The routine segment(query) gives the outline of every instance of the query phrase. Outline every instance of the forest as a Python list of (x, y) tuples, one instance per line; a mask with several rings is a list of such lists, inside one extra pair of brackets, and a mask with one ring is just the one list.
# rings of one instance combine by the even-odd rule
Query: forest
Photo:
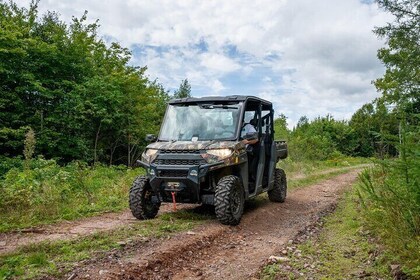
[[(98, 35), (99, 22), (87, 24), (87, 13), (80, 18), (73, 18), (73, 22), (68, 25), (60, 20), (56, 13), (50, 12), (44, 15), (38, 15), (36, 2), (29, 9), (21, 8), (12, 2), (1, 4), (0, 78), (1, 82), (0, 117), (0, 153), (2, 157), (1, 175), (5, 173), (10, 165), (18, 164), (18, 159), (23, 157), (25, 136), (30, 130), (36, 142), (32, 156), (56, 160), (60, 165), (76, 160), (85, 162), (91, 165), (97, 163), (112, 165), (124, 164), (129, 167), (134, 165), (146, 143), (144, 139), (147, 133), (157, 133), (165, 108), (165, 104), (172, 96), (158, 81), (148, 80), (146, 67), (133, 66), (129, 63), (131, 58), (131, 51), (116, 43), (106, 44)], [(356, 112), (349, 121), (335, 120), (332, 115), (321, 116), (312, 121), (303, 115), (292, 132), (287, 129), (287, 117), (277, 112), (278, 137), (288, 138), (296, 147), (295, 151), (307, 150), (308, 154), (295, 155), (296, 159), (322, 160), (338, 154), (367, 157), (378, 156), (382, 158), (396, 156), (400, 121), (396, 112), (401, 108), (391, 107), (383, 97), (365, 105)], [(187, 83), (179, 87), (187, 87), (187, 95), (191, 89)], [(378, 80), (379, 87), (383, 80)]]
[[(179, 90), (173, 94), (156, 80), (149, 80), (146, 66), (133, 66), (130, 62), (132, 55), (130, 50), (117, 43), (107, 43), (98, 34), (99, 22), (87, 23), (87, 12), (67, 25), (54, 11), (39, 15), (36, 1), (27, 8), (20, 7), (17, 3), (0, 1), (0, 220), (0, 232), (66, 219), (73, 219), (107, 211), (116, 211), (126, 208), (126, 187), (140, 171), (134, 167), (146, 145), (145, 136), (150, 133), (158, 134), (167, 101), (176, 96), (187, 96), (195, 93), (186, 80), (182, 81)], [(378, 50), (378, 57), (387, 69), (384, 75), (373, 82), (381, 96), (358, 109), (349, 120), (338, 120), (329, 114), (308, 120), (304, 111), (295, 128), (288, 128), (286, 116), (279, 112), (275, 121), (276, 139), (287, 139), (290, 150), (289, 162), (337, 162), (342, 159), (365, 158), (376, 166), (361, 172), (358, 192), (366, 221), (392, 251), (397, 253), (411, 274), (420, 276), (420, 267), (413, 262), (420, 259), (420, 252), (415, 247), (420, 237), (420, 125), (420, 9), (417, 1), (377, 0), (378, 5), (396, 17), (395, 21), (374, 30), (375, 34), (386, 41), (386, 46)], [(24, 210), (30, 209), (26, 215), (20, 215)]]

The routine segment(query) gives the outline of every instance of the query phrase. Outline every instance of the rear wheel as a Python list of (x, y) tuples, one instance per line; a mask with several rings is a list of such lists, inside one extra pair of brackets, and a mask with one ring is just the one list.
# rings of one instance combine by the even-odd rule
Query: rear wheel
[(218, 183), (216, 187), (215, 196), (215, 212), (218, 219), (222, 224), (229, 225), (238, 225), (241, 219), (243, 213), (245, 200), (244, 191), (240, 179), (236, 176), (230, 175), (221, 178)]
[(270, 201), (277, 202), (284, 202), (286, 198), (287, 192), (287, 184), (286, 175), (283, 169), (275, 169), (274, 178), (274, 187), (272, 190), (268, 191), (268, 196), (270, 200)]
[(130, 190), (129, 197), (129, 206), (132, 213), (134, 217), (141, 220), (146, 219), (151, 219), (155, 217), (159, 211), (160, 203), (152, 201), (152, 195), (153, 195), (151, 187), (147, 178), (143, 176), (138, 176), (135, 180)]

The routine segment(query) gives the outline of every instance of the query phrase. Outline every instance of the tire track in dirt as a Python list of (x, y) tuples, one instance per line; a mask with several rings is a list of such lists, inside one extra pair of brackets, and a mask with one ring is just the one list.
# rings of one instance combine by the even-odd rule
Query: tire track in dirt
[[(107, 213), (97, 216), (82, 219), (74, 221), (62, 222), (56, 224), (43, 226), (27, 229), (19, 230), (7, 233), (0, 233), (0, 255), (15, 251), (20, 247), (47, 241), (67, 240), (97, 233), (107, 231), (129, 225), (139, 221), (131, 214), (130, 209), (119, 213)], [(171, 212), (172, 210), (172, 204), (162, 204), (160, 213)], [(196, 207), (196, 205), (177, 205), (177, 209), (187, 209)]]
[(309, 175), (304, 173), (299, 172), (288, 177), (289, 180), (296, 180), (303, 179), (309, 176), (310, 175), (316, 175), (314, 176), (320, 175), (324, 175), (340, 171), (345, 170), (350, 171), (356, 169), (358, 169), (371, 166), (373, 164), (367, 163), (365, 164), (360, 164), (352, 166), (342, 167), (329, 168), (329, 169), (318, 171), (310, 173)]
[(259, 206), (252, 202), (247, 205), (246, 212), (240, 225), (235, 227), (222, 226), (216, 221), (211, 221), (191, 232), (178, 233), (167, 239), (155, 239), (149, 242), (138, 243), (99, 259), (95, 259), (82, 263), (65, 277), (73, 279), (240, 279), (251, 279), (258, 273), (269, 257), (276, 254), (303, 229), (315, 221), (318, 215), (334, 207), (343, 191), (354, 183), (360, 170), (353, 170), (349, 172), (310, 186), (292, 191), (284, 204), (266, 202)]

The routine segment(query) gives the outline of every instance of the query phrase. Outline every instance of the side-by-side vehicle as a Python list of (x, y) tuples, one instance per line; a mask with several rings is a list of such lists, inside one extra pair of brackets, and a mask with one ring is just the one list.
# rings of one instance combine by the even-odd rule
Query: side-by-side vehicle
[[(187, 98), (171, 100), (168, 105), (159, 136), (148, 135), (147, 139), (152, 142), (145, 150), (139, 163), (146, 169), (146, 175), (137, 177), (129, 193), (129, 206), (134, 216), (139, 219), (150, 219), (156, 216), (162, 202), (171, 202), (205, 204), (214, 205), (217, 218), (222, 224), (233, 225), (239, 224), (243, 213), (245, 201), (266, 191), (270, 200), (276, 202), (285, 202), (287, 187), (285, 171), (275, 167), (278, 161), (287, 157), (287, 145), (285, 141), (274, 141), (274, 110), (271, 102), (252, 96), (229, 96), (225, 97)], [(251, 124), (254, 129), (244, 129)]]

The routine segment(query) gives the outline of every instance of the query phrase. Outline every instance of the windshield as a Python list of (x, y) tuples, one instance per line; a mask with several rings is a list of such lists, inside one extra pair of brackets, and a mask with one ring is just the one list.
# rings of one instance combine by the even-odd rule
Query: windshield
[(235, 137), (240, 111), (240, 104), (236, 103), (234, 104), (191, 104), (169, 105), (165, 117), (160, 134), (159, 140), (168, 141), (188, 141), (211, 140), (231, 139)]

